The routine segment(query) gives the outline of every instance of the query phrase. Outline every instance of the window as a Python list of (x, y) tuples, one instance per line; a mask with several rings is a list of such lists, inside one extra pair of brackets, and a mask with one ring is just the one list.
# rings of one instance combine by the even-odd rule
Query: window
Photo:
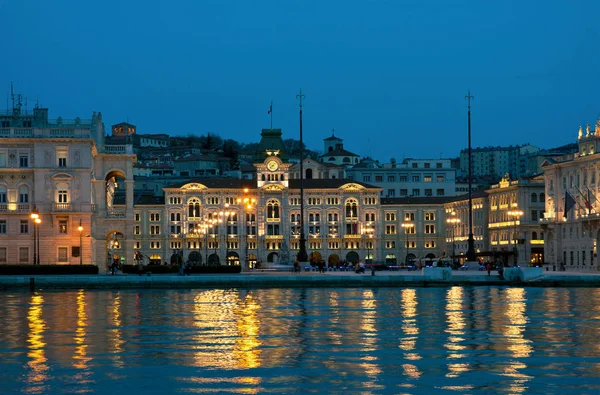
[(328, 212), (328, 221), (333, 222), (337, 222), (338, 220), (338, 213), (334, 212), (330, 212), (329, 214)]
[(408, 180), (408, 175), (400, 175), (399, 177), (399, 181), (402, 182), (407, 182)]
[(151, 213), (150, 216), (150, 221), (153, 222), (159, 222), (160, 220), (160, 214), (158, 213)]
[(426, 240), (424, 244), (425, 248), (436, 248), (436, 244), (434, 240)]
[(435, 212), (425, 212), (424, 217), (426, 222), (427, 221), (434, 221), (435, 219)]
[(425, 196), (432, 196), (432, 189), (425, 189), (424, 192)]
[(28, 203), (28, 187), (26, 186), (23, 186), (19, 187), (19, 203)]
[(176, 222), (181, 220), (181, 214), (179, 213), (171, 213), (170, 215), (171, 221)]
[(58, 262), (68, 262), (68, 248), (66, 247), (59, 247), (58, 250)]
[(395, 197), (395, 189), (388, 189), (387, 192), (387, 196), (390, 197)]
[(188, 202), (188, 216), (191, 217), (195, 218), (196, 217), (200, 217), (200, 200), (197, 198), (191, 198)]
[(418, 168), (418, 163), (412, 163), (412, 168)]
[(538, 214), (537, 210), (531, 210), (531, 220), (533, 221), (537, 221), (538, 219), (537, 214), (538, 216)]
[(7, 263), (7, 248), (5, 247), (0, 247), (0, 263)]
[(387, 212), (386, 211), (385, 216), (386, 221), (396, 221), (396, 213), (392, 212)]
[(433, 224), (426, 224), (425, 227), (425, 234), (435, 234), (435, 225)]
[(68, 195), (66, 190), (59, 190), (58, 193), (58, 203), (68, 203)]
[(413, 175), (412, 177), (412, 181), (415, 182), (420, 182), (420, 176), (418, 175)]
[(177, 235), (181, 233), (181, 227), (180, 225), (174, 226), (176, 225), (172, 225), (171, 228), (171, 233)]
[(267, 229), (267, 235), (280, 235), (280, 231), (279, 224), (268, 224)]
[(386, 248), (391, 249), (392, 249), (396, 247), (395, 242), (396, 241), (386, 241)]
[(153, 249), (160, 249), (160, 242), (156, 241), (158, 242), (151, 242), (150, 244), (150, 248)]
[(412, 191), (412, 195), (415, 196), (420, 196), (420, 190), (418, 189), (413, 189)]
[(376, 203), (376, 198), (374, 197), (368, 197), (364, 199), (364, 204), (367, 205), (375, 205)]
[(408, 190), (406, 189), (400, 189), (400, 196), (407, 196), (408, 194)]
[(388, 175), (387, 180), (389, 182), (395, 182), (395, 176), (393, 175)]
[(68, 233), (68, 229), (67, 225), (68, 221), (66, 220), (59, 220), (59, 233), (62, 234), (66, 234)]
[(537, 195), (536, 193), (532, 193), (531, 196), (531, 201), (532, 203), (536, 203), (537, 201)]
[(141, 231), (140, 233), (140, 226), (138, 225), (136, 225), (134, 229), (135, 236), (136, 235), (140, 235)]
[(339, 205), (339, 198), (335, 197), (328, 197), (327, 200), (327, 204), (330, 205)]
[(267, 206), (267, 220), (273, 220), (278, 219), (280, 218), (279, 203), (277, 200), (273, 199), (268, 201)]
[(28, 228), (29, 221), (27, 220), (21, 220), (20, 223), (20, 232), (21, 234), (25, 234), (29, 233)]
[(23, 168), (27, 168), (28, 166), (28, 155), (26, 154), (23, 154), (19, 155), (19, 167)]
[(211, 196), (206, 198), (207, 204), (214, 205), (218, 205), (219, 203), (219, 198), (217, 197)]
[(78, 246), (72, 246), (71, 249), (72, 249), (71, 254), (72, 257), (75, 258), (76, 258), (80, 257), (80, 247)]
[(7, 190), (6, 186), (0, 185), (0, 203), (6, 203), (7, 201)]
[(6, 220), (0, 220), (0, 234), (6, 234), (7, 232), (7, 224)]
[(67, 167), (67, 158), (65, 157), (59, 157), (58, 160), (58, 167), (63, 168)]
[(424, 163), (424, 168), (430, 168), (430, 163)]
[(436, 196), (444, 196), (445, 194), (444, 189), (436, 189)]
[(363, 181), (366, 182), (370, 182), (371, 180), (371, 176), (369, 175), (364, 175), (363, 177)]
[(443, 175), (438, 174), (437, 176), (436, 174), (436, 181), (439, 182), (444, 182), (445, 180), (445, 176)]
[(430, 174), (426, 174), (428, 175), (424, 175), (423, 180), (425, 182), (432, 182), (432, 175)]
[(349, 199), (346, 203), (345, 207), (346, 211), (346, 217), (349, 218), (357, 218), (358, 216), (358, 210), (357, 201), (353, 199)]
[(415, 213), (413, 212), (408, 212), (410, 213), (405, 213), (405, 220), (408, 221), (414, 221), (415, 219)]
[(159, 235), (160, 233), (160, 226), (154, 225), (152, 226), (150, 226), (150, 234), (153, 235)]
[(442, 168), (442, 163), (438, 163), (440, 162), (436, 163), (436, 168)]
[(392, 235), (396, 234), (396, 226), (394, 225), (386, 225), (385, 234), (388, 235)]
[(136, 211), (135, 216), (135, 220), (136, 222), (140, 222), (140, 213), (137, 213)]
[(21, 263), (25, 263), (29, 262), (29, 248), (27, 247), (19, 247), (19, 262)]
[(319, 198), (309, 197), (308, 200), (308, 204), (311, 205), (320, 205), (321, 203), (321, 199)]
[(383, 180), (383, 176), (379, 175), (376, 175), (375, 177), (375, 181), (378, 182), (382, 182)]

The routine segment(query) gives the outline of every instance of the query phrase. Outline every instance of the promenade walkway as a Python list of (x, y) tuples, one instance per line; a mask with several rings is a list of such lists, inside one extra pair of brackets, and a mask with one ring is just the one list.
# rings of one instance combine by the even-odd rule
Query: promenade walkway
[(565, 286), (600, 287), (600, 273), (556, 272), (542, 272), (542, 275), (527, 281), (510, 281), (500, 279), (495, 271), (489, 277), (485, 271), (452, 271), (451, 276), (445, 279), (430, 279), (423, 272), (389, 271), (377, 271), (373, 276), (369, 270), (364, 274), (357, 274), (353, 272), (305, 272), (295, 273), (276, 271), (255, 271), (236, 274), (199, 274), (187, 276), (179, 276), (174, 274), (152, 275), (127, 275), (119, 274), (114, 276), (105, 274), (93, 275), (66, 275), (0, 276), (0, 290), (13, 289), (88, 289), (165, 288), (254, 288), (280, 287), (284, 288), (297, 287), (397, 287), (450, 286), (456, 285), (471, 286), (503, 285), (512, 286)]

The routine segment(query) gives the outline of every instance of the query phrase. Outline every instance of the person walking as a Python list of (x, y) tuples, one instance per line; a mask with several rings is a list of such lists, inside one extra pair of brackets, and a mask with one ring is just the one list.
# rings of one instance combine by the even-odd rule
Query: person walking
[(491, 264), (488, 262), (487, 261), (486, 267), (487, 273), (488, 271), (488, 276), (492, 275), (491, 274)]

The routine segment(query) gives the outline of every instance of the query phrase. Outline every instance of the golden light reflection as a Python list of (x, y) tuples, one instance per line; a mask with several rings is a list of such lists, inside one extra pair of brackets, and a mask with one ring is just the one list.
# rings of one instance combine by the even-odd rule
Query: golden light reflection
[(514, 393), (524, 393), (527, 389), (526, 383), (533, 378), (519, 371), (528, 367), (521, 359), (530, 357), (533, 350), (531, 345), (531, 341), (525, 338), (524, 334), (528, 320), (526, 316), (526, 292), (524, 288), (511, 288), (506, 290), (506, 309), (505, 314), (510, 322), (503, 327), (503, 334), (508, 341), (508, 350), (512, 352), (514, 358), (518, 358), (520, 360), (514, 360), (504, 366), (503, 375), (515, 379), (510, 383), (509, 392)]
[(339, 299), (340, 297), (339, 293), (335, 291), (331, 291), (329, 294), (329, 298), (328, 302), (331, 309), (331, 312), (329, 320), (331, 324), (332, 329), (326, 332), (326, 335), (331, 343), (332, 344), (338, 346), (343, 345), (343, 336), (341, 331), (335, 329), (340, 326), (340, 316), (341, 316)]
[(111, 311), (109, 311), (112, 321), (113, 328), (108, 330), (109, 334), (109, 342), (111, 346), (112, 359), (114, 363), (114, 366), (119, 368), (124, 367), (124, 363), (122, 359), (123, 347), (124, 343), (122, 331), (121, 308), (121, 296), (119, 292), (112, 302), (112, 306), (108, 306)]
[[(237, 294), (230, 291), (216, 289), (212, 290), (200, 291), (194, 298), (193, 313), (194, 319), (193, 324), (196, 329), (195, 334), (191, 337), (194, 341), (190, 347), (194, 350), (194, 365), (198, 367), (211, 367), (229, 369), (242, 367), (240, 361), (234, 353), (238, 334), (238, 320), (236, 316), (236, 310), (239, 303), (239, 298)], [(254, 331), (251, 326), (246, 331)]]
[(28, 312), (28, 325), (29, 329), (28, 334), (28, 354), (29, 360), (27, 364), (30, 370), (29, 374), (27, 378), (27, 383), (36, 388), (27, 390), (27, 392), (43, 392), (43, 385), (47, 377), (46, 371), (50, 368), (46, 365), (47, 361), (45, 354), (45, 344), (43, 335), (46, 328), (45, 322), (42, 318), (42, 313), (44, 298), (39, 294), (35, 294), (31, 296), (30, 306)]
[[(377, 301), (373, 292), (369, 290), (365, 290), (362, 294), (361, 302), (364, 313), (361, 317), (361, 323), (360, 328), (363, 341), (360, 351), (365, 352), (372, 352), (377, 350), (377, 330), (374, 323), (377, 321)], [(377, 357), (368, 354), (362, 356), (360, 360), (364, 361), (359, 365), (366, 374), (374, 378), (381, 373)]]
[(80, 290), (77, 295), (77, 328), (76, 326), (74, 341), (77, 346), (73, 358), (73, 367), (84, 370), (88, 368), (87, 364), (91, 359), (87, 355), (86, 333), (87, 322), (86, 305), (85, 294), (84, 290)]
[[(465, 330), (466, 325), (463, 310), (463, 298), (464, 288), (455, 286), (449, 289), (446, 294), (446, 317), (447, 327), (445, 331), (448, 335), (447, 341), (444, 345), (446, 349), (450, 351), (447, 357), (450, 361), (464, 358), (467, 356), (459, 351), (465, 350), (466, 346), (463, 344), (464, 340)], [(458, 377), (461, 373), (469, 370), (469, 364), (465, 362), (448, 362), (448, 372), (445, 377)]]
[[(402, 327), (401, 327), (403, 335), (399, 340), (400, 340), (399, 348), (405, 351), (404, 356), (405, 359), (414, 361), (419, 360), (423, 357), (414, 352), (408, 352), (415, 350), (417, 340), (419, 333), (419, 329), (416, 322), (417, 316), (417, 309), (418, 303), (415, 289), (403, 289), (401, 293), (401, 305)], [(406, 376), (417, 380), (422, 374), (416, 365), (410, 364), (403, 364), (402, 367)]]
[[(244, 300), (240, 300), (238, 308), (236, 312), (237, 317), (237, 324), (238, 336), (236, 336), (236, 344), (233, 352), (238, 368), (257, 368), (261, 366), (261, 360), (260, 356), (261, 352), (260, 348), (263, 344), (259, 341), (260, 329), (260, 321), (257, 313), (261, 307), (252, 294), (247, 294)], [(250, 381), (248, 384), (257, 384)]]

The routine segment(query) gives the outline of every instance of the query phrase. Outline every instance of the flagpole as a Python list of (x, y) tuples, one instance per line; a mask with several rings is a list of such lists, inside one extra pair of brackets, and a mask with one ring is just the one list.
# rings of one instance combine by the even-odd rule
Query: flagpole
[(270, 128), (272, 131), (273, 127), (273, 123), (272, 120), (273, 122), (272, 106), (273, 101), (271, 101), (270, 110), (269, 112), (270, 116)]

